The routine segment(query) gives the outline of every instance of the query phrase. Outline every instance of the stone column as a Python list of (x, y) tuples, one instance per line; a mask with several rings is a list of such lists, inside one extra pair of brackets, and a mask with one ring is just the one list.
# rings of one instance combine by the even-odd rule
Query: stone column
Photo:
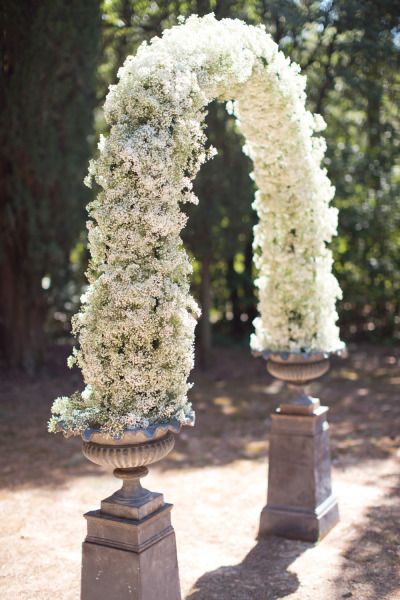
[(261, 514), (259, 536), (276, 535), (292, 539), (314, 542), (324, 537), (339, 520), (338, 505), (331, 488), (331, 472), (328, 424), (327, 419), (328, 408), (320, 405), (319, 400), (308, 395), (304, 389), (304, 384), (326, 372), (329, 367), (329, 360), (323, 357), (318, 360), (314, 357), (310, 362), (296, 363), (295, 359), (286, 362), (269, 360), (267, 366), (269, 372), (278, 378), (290, 382), (291, 398), (282, 404), (272, 416), (272, 424), (270, 438), (268, 488), (267, 504)]
[[(101, 502), (101, 509), (89, 512), (84, 515), (87, 521), (87, 535), (83, 544), (82, 559), (81, 600), (181, 600), (175, 536), (171, 521), (171, 513), (172, 505), (165, 503), (162, 494), (149, 491), (141, 486), (140, 478), (148, 474), (148, 469), (143, 466), (120, 468), (114, 469), (114, 475), (123, 480), (122, 488)], [(171, 449), (174, 443), (174, 436), (169, 432), (164, 438), (134, 445), (119, 445), (109, 446), (99, 443), (84, 443), (83, 450), (86, 457), (98, 464), (113, 464), (127, 465), (153, 462)]]

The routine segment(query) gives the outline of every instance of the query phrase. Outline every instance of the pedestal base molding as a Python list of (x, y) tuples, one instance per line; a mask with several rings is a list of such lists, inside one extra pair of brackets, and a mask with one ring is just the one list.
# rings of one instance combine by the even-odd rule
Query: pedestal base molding
[(166, 600), (181, 600), (175, 537), (175, 534), (170, 522), (171, 505), (165, 505), (161, 509), (139, 521), (102, 514), (101, 511), (92, 511), (85, 515), (88, 525), (88, 534), (83, 544), (82, 561), (82, 579), (81, 600), (155, 600), (159, 598)]
[[(142, 475), (139, 469), (132, 470), (132, 481), (125, 481), (123, 489), (101, 502), (101, 510), (92, 511), (84, 515), (87, 521), (87, 536), (83, 544), (82, 559), (81, 600), (181, 600), (175, 536), (170, 517), (172, 505), (164, 503), (163, 495), (143, 489), (133, 478), (135, 474)], [(116, 475), (127, 477), (125, 472), (117, 470)]]
[(327, 417), (328, 407), (319, 407), (310, 415), (285, 414), (278, 411), (272, 415), (272, 423), (270, 439), (268, 494), (267, 504), (261, 513), (259, 538), (271, 534), (293, 539), (314, 542), (324, 537), (339, 520), (338, 506), (335, 498), (332, 494), (329, 440)]

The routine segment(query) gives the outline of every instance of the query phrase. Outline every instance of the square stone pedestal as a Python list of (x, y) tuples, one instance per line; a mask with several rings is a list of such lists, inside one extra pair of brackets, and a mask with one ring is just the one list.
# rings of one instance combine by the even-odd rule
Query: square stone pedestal
[[(165, 504), (161, 494), (149, 493), (139, 505), (124, 507), (112, 502), (112, 497), (102, 502), (102, 509), (84, 514), (87, 521), (87, 536), (83, 544), (82, 569), (81, 600), (181, 600), (175, 537), (170, 518), (171, 505)], [(134, 515), (139, 518), (130, 518)]]
[(272, 534), (291, 539), (314, 542), (324, 537), (339, 520), (338, 506), (331, 488), (331, 470), (327, 413), (328, 407), (319, 407), (310, 415), (283, 414), (278, 410), (273, 416), (270, 437), (268, 491), (267, 504), (261, 513), (259, 538)]

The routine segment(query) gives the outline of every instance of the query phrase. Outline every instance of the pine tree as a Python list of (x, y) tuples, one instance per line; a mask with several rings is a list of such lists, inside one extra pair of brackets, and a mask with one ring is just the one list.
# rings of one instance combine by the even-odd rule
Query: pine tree
[[(58, 287), (65, 278), (71, 249), (83, 226), (88, 195), (81, 181), (86, 173), (89, 150), (87, 138), (91, 131), (93, 110), (95, 103), (95, 81), (100, 22), (98, 0), (18, 0), (5, 0), (0, 10), (0, 47), (1, 59), (0, 82), (0, 228), (0, 351), (7, 365), (33, 371), (41, 362), (45, 340), (44, 327), (48, 310), (49, 292), (42, 287)], [(44, 277), (48, 285), (41, 285)]]

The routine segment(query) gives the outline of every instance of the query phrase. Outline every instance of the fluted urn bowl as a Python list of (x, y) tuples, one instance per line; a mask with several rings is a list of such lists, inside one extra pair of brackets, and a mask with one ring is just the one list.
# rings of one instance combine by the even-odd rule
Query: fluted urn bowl
[(266, 367), (268, 371), (273, 377), (291, 384), (299, 385), (303, 385), (322, 376), (329, 370), (330, 362), (327, 354), (317, 353), (319, 354), (299, 354), (269, 354)]
[[(148, 465), (159, 461), (171, 451), (175, 443), (174, 433), (178, 433), (183, 425), (177, 421), (144, 429), (126, 429), (120, 438), (115, 438), (106, 433), (93, 429), (86, 429), (82, 435), (83, 442), (82, 451), (86, 458), (96, 464), (105, 467), (112, 467), (116, 469), (131, 469)], [(193, 420), (188, 420), (184, 425), (193, 425)]]
[(146, 429), (126, 429), (121, 436), (117, 438), (95, 429), (86, 429), (82, 434), (83, 443), (82, 452), (87, 459), (96, 464), (105, 467), (112, 467), (114, 476), (122, 481), (122, 487), (109, 497), (102, 500), (100, 512), (117, 517), (139, 520), (159, 509), (163, 506), (163, 495), (147, 490), (141, 486), (140, 479), (147, 475), (148, 471), (147, 466), (157, 462), (166, 456), (174, 448), (175, 438), (174, 434), (178, 433), (183, 425), (194, 425), (194, 412), (186, 421), (182, 423), (175, 420), (166, 424), (151, 426)]

